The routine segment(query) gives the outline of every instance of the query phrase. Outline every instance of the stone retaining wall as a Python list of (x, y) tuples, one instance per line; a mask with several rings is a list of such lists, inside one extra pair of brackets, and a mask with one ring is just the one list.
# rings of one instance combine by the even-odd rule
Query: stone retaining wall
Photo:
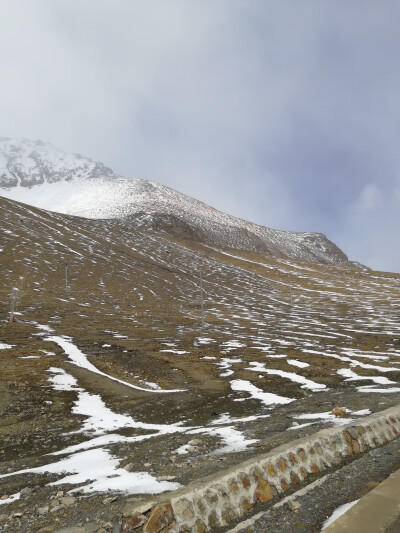
[(400, 405), (364, 418), (345, 426), (320, 431), (313, 435), (293, 441), (262, 455), (253, 458), (228, 469), (195, 482), (181, 489), (135, 505), (128, 505), (124, 514), (129, 517), (123, 529), (123, 533), (189, 532), (198, 533), (209, 531), (218, 526), (225, 526), (255, 509), (258, 504), (277, 499), (286, 491), (291, 489), (311, 475), (341, 464), (347, 459), (384, 444), (395, 438), (400, 431)]

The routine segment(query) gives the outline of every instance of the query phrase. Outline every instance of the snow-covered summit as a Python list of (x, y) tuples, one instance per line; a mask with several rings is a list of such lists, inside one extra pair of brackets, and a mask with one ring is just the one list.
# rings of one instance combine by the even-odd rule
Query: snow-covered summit
[(68, 155), (46, 143), (12, 139), (0, 138), (0, 194), (5, 197), (51, 211), (90, 218), (120, 218), (135, 226), (198, 241), (212, 246), (242, 249), (302, 260), (339, 264), (347, 262), (347, 256), (322, 234), (280, 231), (257, 225), (224, 213), (172, 189), (143, 179), (128, 179), (114, 174), (112, 170), (101, 164), (79, 155)]
[(49, 144), (42, 141), (32, 141), (25, 139), (16, 139), (0, 137), (0, 187), (31, 187), (39, 184), (80, 179), (90, 179), (113, 174), (111, 170), (100, 163), (95, 162), (78, 154), (67, 154)]

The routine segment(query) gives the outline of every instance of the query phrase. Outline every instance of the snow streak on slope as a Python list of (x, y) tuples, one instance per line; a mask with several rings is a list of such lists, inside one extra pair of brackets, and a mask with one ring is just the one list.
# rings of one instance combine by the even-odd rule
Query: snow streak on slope
[(168, 393), (183, 392), (183, 389), (162, 390), (158, 389), (149, 389), (137, 386), (109, 375), (101, 371), (88, 361), (87, 357), (71, 342), (71, 339), (56, 336), (52, 336), (45, 339), (45, 340), (53, 342), (59, 345), (73, 362), (75, 364), (90, 371), (112, 380), (131, 388), (143, 391), (155, 393)]

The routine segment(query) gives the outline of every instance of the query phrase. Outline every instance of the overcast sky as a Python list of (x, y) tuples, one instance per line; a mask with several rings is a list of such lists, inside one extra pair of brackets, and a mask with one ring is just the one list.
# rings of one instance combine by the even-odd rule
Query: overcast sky
[(323, 232), (352, 258), (378, 269), (400, 272), (400, 1), (325, 0), (0, 0), (0, 135), (45, 140), (68, 152), (77, 152), (103, 162), (122, 175), (150, 179), (169, 186), (234, 215), (277, 229)]

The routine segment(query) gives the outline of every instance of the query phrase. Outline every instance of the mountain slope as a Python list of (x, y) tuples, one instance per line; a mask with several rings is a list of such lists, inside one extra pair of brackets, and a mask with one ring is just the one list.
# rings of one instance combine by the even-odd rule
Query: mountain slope
[[(58, 527), (77, 527), (87, 518), (93, 523), (121, 523), (126, 493), (135, 495), (172, 489), (175, 483), (185, 484), (217, 472), (304, 435), (379, 411), (397, 403), (400, 390), (400, 276), (282, 259), (249, 252), (220, 250), (192, 241), (174, 242), (167, 234), (153, 235), (125, 220), (98, 220), (59, 215), (0, 198), (0, 412), (1, 418), (0, 495), (6, 495), (0, 515), (7, 515), (7, 531), (30, 533), (56, 523)], [(58, 491), (72, 491), (77, 500), (72, 507), (56, 508)], [(331, 413), (336, 404), (346, 408), (346, 416), (337, 420)], [(16, 322), (8, 322), (12, 298), (17, 302)], [(198, 276), (202, 268), (202, 291)], [(27, 487), (35, 491), (25, 497)]]
[(231, 216), (167, 187), (143, 179), (128, 179), (116, 175), (104, 165), (78, 155), (68, 155), (41, 141), (37, 142), (0, 138), (0, 191), (2, 196), (51, 211), (90, 218), (111, 219), (116, 218), (129, 220), (133, 226), (158, 232), (163, 232), (219, 247), (240, 249), (264, 253), (270, 255), (323, 263), (340, 264), (347, 262), (347, 256), (333, 243), (322, 234), (282, 231), (268, 228)]

